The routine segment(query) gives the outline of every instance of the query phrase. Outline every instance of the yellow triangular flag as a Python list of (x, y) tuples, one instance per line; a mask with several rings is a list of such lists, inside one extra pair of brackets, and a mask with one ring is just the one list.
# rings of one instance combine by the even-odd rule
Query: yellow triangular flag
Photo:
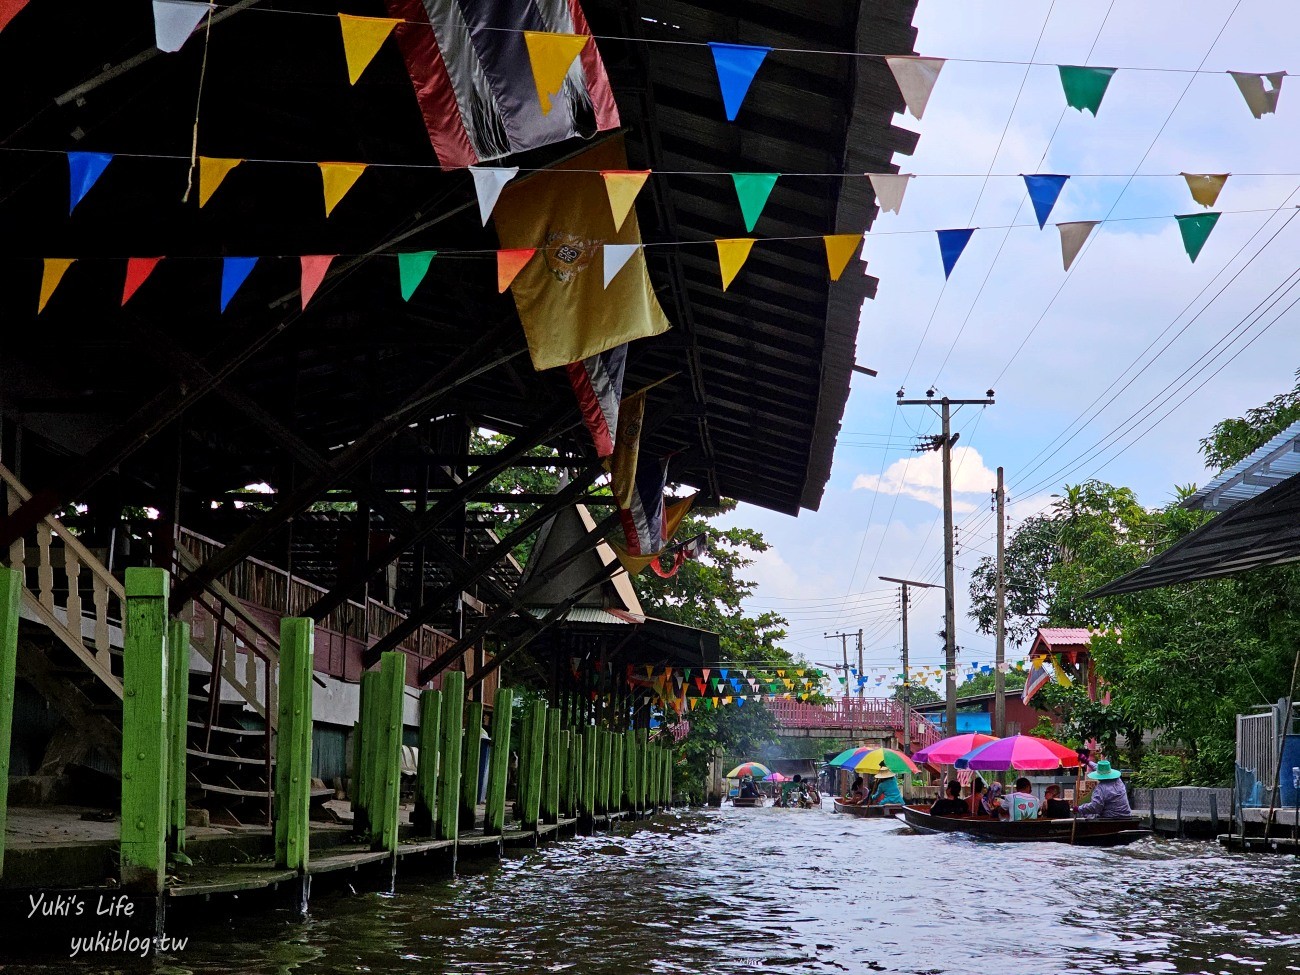
[(560, 92), (571, 65), (589, 41), (589, 35), (523, 31), (542, 113), (548, 115), (552, 108), (550, 95)]
[(222, 183), (231, 170), (241, 163), (243, 159), (205, 157), (199, 156), (199, 206), (204, 207), (213, 194)]
[(608, 170), (601, 173), (604, 180), (616, 230), (621, 230), (635, 200), (647, 179), (651, 171)]
[(367, 17), (339, 14), (339, 18), (350, 84), (355, 84), (395, 26), (403, 21), (399, 19)]
[(1214, 206), (1229, 174), (1193, 174), (1185, 172), (1181, 174), (1185, 179), (1192, 196), (1195, 202), (1207, 208)]
[(58, 286), (62, 278), (75, 259), (51, 258), (45, 258), (38, 307), (38, 314), (44, 309), (50, 298)]
[(718, 253), (722, 280), (722, 290), (726, 291), (745, 262), (755, 241), (751, 238), (741, 238), (737, 239), (719, 239), (715, 241)]
[(838, 281), (849, 261), (858, 251), (861, 246), (863, 238), (861, 234), (826, 235), (824, 239), (830, 276), (832, 281)]
[(318, 164), (322, 175), (325, 211), (327, 217), (352, 187), (366, 168), (366, 164), (356, 163), (327, 163), (323, 162)]

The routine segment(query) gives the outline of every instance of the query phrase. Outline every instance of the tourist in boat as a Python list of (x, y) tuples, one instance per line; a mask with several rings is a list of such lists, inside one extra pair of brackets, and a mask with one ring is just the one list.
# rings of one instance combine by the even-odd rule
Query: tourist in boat
[(759, 798), (760, 794), (752, 776), (747, 776), (741, 779), (739, 793), (739, 797), (745, 799)]
[(1040, 802), (1032, 793), (1032, 784), (1027, 777), (1021, 776), (1016, 780), (1013, 792), (1009, 793), (1002, 803), (1004, 814), (1010, 821), (1017, 822), (1037, 818), (1039, 814)]
[(995, 780), (988, 788), (984, 794), (981, 803), (981, 814), (990, 818), (1007, 818), (1008, 814), (1003, 797), (1003, 784)]
[(1127, 818), (1132, 816), (1126, 789), (1121, 781), (1121, 771), (1112, 768), (1108, 760), (1100, 760), (1095, 770), (1087, 774), (1087, 779), (1096, 782), (1090, 801), (1077, 807), (1078, 814), (1084, 818), (1113, 819)]
[(895, 774), (892, 770), (883, 769), (876, 774), (876, 787), (870, 798), (870, 805), (903, 804), (903, 798), (898, 786)]
[(970, 793), (966, 800), (968, 814), (972, 816), (986, 816), (984, 805), (985, 784), (982, 778), (976, 776), (971, 780)]
[(845, 804), (855, 805), (859, 805), (865, 802), (867, 794), (863, 778), (860, 775), (855, 777), (848, 796), (845, 800)]
[(946, 786), (946, 796), (937, 799), (930, 808), (930, 814), (936, 816), (962, 816), (968, 813), (967, 803), (961, 798), (961, 783), (955, 779), (950, 779)]
[(1039, 811), (1039, 817), (1047, 819), (1054, 818), (1068, 818), (1073, 814), (1070, 805), (1062, 797), (1062, 789), (1060, 785), (1052, 784), (1047, 786), (1044, 792), (1044, 799)]

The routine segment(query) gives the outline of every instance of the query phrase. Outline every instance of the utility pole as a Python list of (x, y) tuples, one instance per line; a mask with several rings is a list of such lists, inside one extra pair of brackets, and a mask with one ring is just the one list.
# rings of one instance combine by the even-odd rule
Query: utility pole
[[(858, 667), (858, 672), (859, 678), (863, 676), (865, 671), (864, 662), (863, 629), (860, 628), (857, 633)], [(859, 691), (860, 707), (865, 695), (865, 685), (859, 680)]]
[[(985, 399), (951, 399), (946, 396), (937, 401), (941, 408), (942, 434), (925, 438), (917, 451), (940, 450), (942, 454), (944, 535), (945, 601), (944, 634), (946, 671), (945, 675), (946, 693), (945, 723), (948, 736), (956, 734), (956, 681), (955, 574), (952, 493), (952, 448), (960, 435), (951, 434), (951, 407), (967, 405), (994, 405), (994, 391), (989, 389)], [(934, 407), (933, 388), (927, 390), (927, 399), (904, 400), (904, 390), (900, 388), (897, 402), (898, 406), (919, 405)]]
[(898, 583), (901, 589), (902, 657), (903, 676), (902, 695), (904, 734), (904, 751), (911, 752), (910, 680), (908, 626), (909, 589), (913, 587), (928, 588), (939, 588), (934, 584), (898, 578), (880, 576), (880, 580)]
[(1005, 710), (1006, 706), (1005, 669), (1005, 503), (1004, 469), (1000, 466), (997, 470), (997, 485), (995, 494), (997, 526), (996, 563), (995, 677), (995, 697), (994, 734), (999, 737), (1005, 737)]
[(846, 632), (831, 634), (824, 634), (824, 639), (840, 639), (842, 644), (843, 662), (843, 671), (845, 680), (844, 697), (844, 709), (847, 715), (849, 711), (850, 691), (849, 679), (850, 673), (847, 646), (847, 639), (851, 634)]

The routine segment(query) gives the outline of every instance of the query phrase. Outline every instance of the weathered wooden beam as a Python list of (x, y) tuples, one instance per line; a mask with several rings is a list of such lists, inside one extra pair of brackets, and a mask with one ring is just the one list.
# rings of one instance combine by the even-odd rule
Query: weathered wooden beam
[(443, 694), (441, 755), (439, 785), (438, 821), (437, 825), (439, 839), (457, 840), (459, 829), (459, 793), (461, 773), (462, 736), (465, 695), (465, 683), (463, 671), (451, 671), (444, 675), (442, 685)]
[(511, 738), (511, 723), (514, 699), (513, 692), (510, 688), (498, 688), (495, 695), (491, 729), (492, 741), (484, 829), (485, 835), (499, 835), (503, 832)]
[(460, 817), (461, 829), (472, 830), (476, 825), (479, 775), (481, 755), (484, 707), (482, 701), (471, 701), (466, 704), (465, 711), (464, 752), (462, 762), (462, 775)]
[(542, 804), (542, 819), (546, 824), (558, 824), (560, 807), (560, 780), (562, 767), (560, 749), (560, 724), (561, 716), (557, 708), (548, 708), (547, 715)]
[(278, 867), (305, 872), (309, 862), (309, 817), (311, 786), (312, 720), (312, 678), (314, 625), (311, 620), (287, 616), (281, 622), (279, 668), (279, 702), (277, 732), (276, 798), (274, 824), (275, 859)]
[(15, 697), (18, 631), (23, 583), (22, 573), (16, 569), (0, 566), (0, 879), (4, 872), (5, 832), (7, 820), (9, 773), (11, 764), (12, 724)]
[(173, 619), (168, 625), (167, 648), (168, 688), (168, 847), (170, 851), (184, 853), (186, 834), (187, 745), (190, 647), (191, 628), (189, 623)]
[(425, 837), (433, 836), (437, 812), (438, 745), (440, 734), (441, 710), (441, 691), (429, 689), (422, 692), (419, 701), (419, 753), (417, 769), (415, 801), (412, 820), (417, 835)]
[(163, 569), (128, 567), (125, 579), (126, 606), (124, 638), (122, 786), (120, 836), (120, 867), (122, 888), (158, 895), (164, 890), (166, 871), (167, 796), (167, 747), (168, 737), (165, 652), (169, 574)]

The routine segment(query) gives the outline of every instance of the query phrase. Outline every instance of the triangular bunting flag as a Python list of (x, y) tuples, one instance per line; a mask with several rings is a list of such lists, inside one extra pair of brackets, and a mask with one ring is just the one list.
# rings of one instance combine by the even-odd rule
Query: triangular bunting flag
[(1186, 252), (1194, 264), (1211, 232), (1219, 219), (1220, 213), (1215, 212), (1201, 214), (1177, 215), (1176, 217)]
[(1056, 224), (1060, 233), (1063, 264), (1064, 270), (1068, 271), (1077, 255), (1099, 221), (1076, 221)]
[(70, 178), (69, 213), (71, 214), (77, 205), (100, 177), (113, 158), (112, 154), (87, 152), (67, 152)]
[(929, 98), (945, 61), (940, 58), (893, 56), (885, 59), (894, 76), (908, 109), (916, 119), (921, 120)]
[(330, 216), (333, 210), (352, 187), (366, 168), (366, 164), (358, 163), (330, 163), (322, 162), (318, 164), (321, 172), (323, 188), (325, 215)]
[(740, 239), (719, 239), (715, 241), (718, 252), (722, 283), (722, 290), (726, 291), (745, 262), (754, 243), (754, 238), (742, 238)]
[(535, 248), (527, 249), (510, 249), (497, 251), (498, 288), (499, 293), (503, 293), (508, 289), (515, 278), (536, 252)]
[(603, 260), (603, 279), (604, 285), (607, 289), (611, 281), (628, 261), (641, 245), (637, 244), (604, 244), (602, 248)]
[(572, 65), (591, 38), (587, 34), (550, 33), (524, 30), (523, 32), (539, 101), (543, 115), (549, 114), (552, 108), (551, 95), (558, 93), (561, 89)]
[(338, 14), (350, 83), (354, 86), (395, 26), (403, 21), (399, 19), (368, 17)]
[(1254, 117), (1259, 120), (1264, 114), (1270, 114), (1276, 111), (1280, 91), (1286, 72), (1279, 72), (1263, 74), (1230, 71), (1229, 74), (1233, 77)]
[(734, 121), (757, 71), (771, 48), (767, 47), (740, 45), (717, 42), (708, 42), (713, 56), (728, 122)]
[(27, 4), (29, 0), (0, 0), (0, 31), (3, 31), (8, 24)]
[(1191, 174), (1185, 172), (1181, 174), (1184, 178), (1194, 201), (1207, 208), (1212, 207), (1217, 201), (1219, 195), (1226, 182), (1229, 174)]
[(946, 280), (950, 275), (955, 265), (974, 232), (974, 228), (962, 229), (941, 230), (937, 232)]
[(304, 255), (300, 257), (301, 273), (300, 284), (301, 306), (304, 310), (320, 285), (335, 255)]
[(710, 668), (702, 668), (701, 673), (703, 677), (707, 679), (710, 675)]
[(257, 262), (258, 257), (228, 257), (223, 260), (223, 265), (220, 300), (220, 310), (224, 313), (230, 301), (249, 275)]
[(155, 43), (159, 50), (168, 53), (178, 52), (211, 8), (210, 4), (204, 0), (200, 3), (195, 0), (153, 0), (153, 13), (155, 24)]
[(199, 183), (199, 205), (201, 209), (205, 205), (230, 172), (243, 161), (242, 159), (207, 157), (199, 156), (199, 163), (200, 178)]
[(838, 281), (849, 261), (859, 250), (862, 245), (863, 238), (861, 234), (824, 235), (824, 240), (830, 277), (832, 281)]
[(519, 173), (518, 167), (484, 167), (470, 166), (473, 178), (483, 226), (485, 226), (496, 204), (505, 185)]
[(37, 310), (38, 314), (43, 311), (67, 270), (76, 259), (52, 258), (44, 258), (43, 271)]
[(1059, 65), (1058, 70), (1068, 106), (1082, 111), (1089, 111), (1096, 117), (1101, 103), (1110, 81), (1116, 70), (1116, 68)]
[(1055, 205), (1065, 183), (1070, 177), (1063, 175), (1022, 175), (1040, 228), (1043, 229)]
[(757, 221), (780, 174), (774, 173), (731, 173), (732, 178), (741, 208), (747, 232), (752, 232)]
[(616, 231), (620, 230), (638, 195), (651, 171), (608, 170), (601, 173), (605, 184)]
[(121, 304), (123, 307), (151, 274), (162, 259), (161, 257), (128, 258)]
[(416, 252), (398, 254), (399, 283), (403, 300), (408, 302), (415, 291), (426, 275), (432, 260), (437, 254), (436, 249)]

